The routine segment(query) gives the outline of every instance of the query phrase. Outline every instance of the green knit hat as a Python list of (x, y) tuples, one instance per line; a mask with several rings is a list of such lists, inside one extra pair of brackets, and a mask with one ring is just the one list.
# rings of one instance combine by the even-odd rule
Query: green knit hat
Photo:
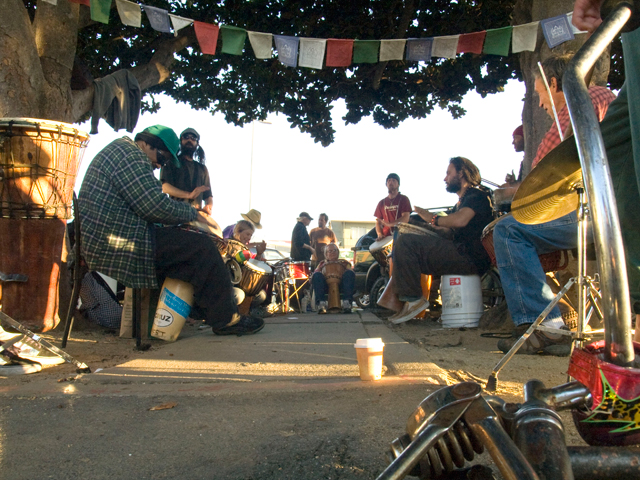
[(180, 141), (175, 132), (171, 128), (161, 125), (154, 125), (143, 130), (143, 132), (156, 136), (161, 139), (164, 144), (173, 157), (175, 166), (180, 168), (180, 163), (177, 157), (177, 154), (180, 148)]

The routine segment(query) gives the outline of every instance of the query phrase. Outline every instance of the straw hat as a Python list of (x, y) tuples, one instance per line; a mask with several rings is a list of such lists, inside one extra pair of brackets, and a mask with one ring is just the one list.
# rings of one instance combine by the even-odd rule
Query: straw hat
[(255, 209), (251, 209), (250, 211), (245, 214), (241, 214), (242, 218), (245, 220), (249, 221), (254, 224), (257, 229), (261, 229), (263, 227), (260, 223), (261, 217), (261, 213)]

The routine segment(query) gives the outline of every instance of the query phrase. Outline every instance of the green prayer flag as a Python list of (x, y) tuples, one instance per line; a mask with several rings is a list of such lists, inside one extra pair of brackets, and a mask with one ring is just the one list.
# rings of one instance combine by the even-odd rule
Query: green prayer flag
[(90, 15), (92, 20), (98, 22), (108, 24), (111, 7), (112, 0), (90, 0)]
[(508, 56), (513, 27), (511, 26), (486, 31), (485, 44), (484, 42), (483, 54), (491, 54), (495, 55)]
[(353, 46), (353, 58), (352, 63), (378, 63), (378, 54), (380, 46), (380, 40), (355, 40)]
[(242, 55), (247, 34), (246, 30), (242, 28), (223, 25), (220, 28), (220, 32), (222, 39), (222, 48), (220, 52), (235, 55)]

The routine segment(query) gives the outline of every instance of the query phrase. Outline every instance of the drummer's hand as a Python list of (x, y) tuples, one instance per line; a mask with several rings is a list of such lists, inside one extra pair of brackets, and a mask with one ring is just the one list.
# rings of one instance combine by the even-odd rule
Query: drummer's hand
[(600, 7), (604, 0), (575, 0), (572, 22), (579, 30), (584, 31), (593, 32), (602, 22), (600, 11)]
[(212, 212), (212, 205), (210, 204), (206, 204), (202, 209), (207, 215), (211, 216)]
[(505, 186), (511, 185), (516, 183), (516, 178), (514, 172), (512, 171), (511, 173), (506, 175), (505, 177), (505, 181), (506, 185)]
[(200, 194), (211, 189), (207, 186), (205, 185), (201, 185), (203, 186), (196, 187), (189, 195), (189, 199), (193, 199), (197, 198)]
[(265, 251), (267, 247), (267, 245), (265, 241), (264, 240), (261, 242), (256, 244), (256, 252), (257, 256), (261, 256)]
[(214, 219), (204, 212), (198, 209), (197, 216), (197, 220), (204, 223), (208, 225), (213, 229), (215, 234), (221, 238), (223, 237), (222, 233), (222, 229), (220, 227)]

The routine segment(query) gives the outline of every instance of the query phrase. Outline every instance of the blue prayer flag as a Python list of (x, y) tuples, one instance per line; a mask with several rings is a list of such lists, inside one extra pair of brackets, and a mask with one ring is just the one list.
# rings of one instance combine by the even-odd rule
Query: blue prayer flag
[(292, 67), (296, 68), (297, 64), (298, 49), (299, 43), (299, 38), (297, 37), (274, 35), (274, 38), (279, 61), (286, 66)]
[(566, 14), (543, 20), (540, 23), (542, 27), (543, 33), (549, 47), (549, 48), (553, 48), (567, 41), (574, 39), (574, 34), (566, 15)]
[(422, 61), (429, 62), (431, 59), (432, 48), (433, 42), (433, 38), (415, 39), (407, 39), (406, 54), (406, 60), (411, 61)]
[(146, 5), (143, 5), (151, 26), (154, 30), (166, 33), (171, 33), (171, 25), (169, 16), (167, 10), (162, 9)]

